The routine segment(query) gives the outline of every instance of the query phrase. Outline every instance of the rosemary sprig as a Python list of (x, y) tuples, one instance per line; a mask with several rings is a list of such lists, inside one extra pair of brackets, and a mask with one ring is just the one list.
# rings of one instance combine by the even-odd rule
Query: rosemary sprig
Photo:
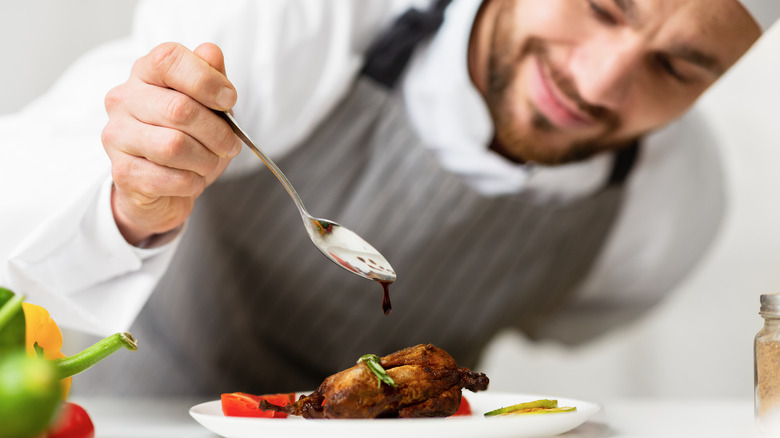
[(374, 373), (378, 380), (378, 388), (384, 383), (396, 389), (397, 385), (394, 381), (386, 372), (380, 363), (380, 359), (377, 355), (373, 354), (366, 354), (358, 359), (358, 363), (363, 362), (368, 368), (368, 369)]

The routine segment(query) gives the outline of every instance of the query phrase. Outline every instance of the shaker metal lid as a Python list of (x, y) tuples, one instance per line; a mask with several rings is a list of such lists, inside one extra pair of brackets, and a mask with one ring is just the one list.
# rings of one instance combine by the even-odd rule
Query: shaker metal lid
[(760, 314), (780, 314), (780, 294), (762, 294), (760, 297)]

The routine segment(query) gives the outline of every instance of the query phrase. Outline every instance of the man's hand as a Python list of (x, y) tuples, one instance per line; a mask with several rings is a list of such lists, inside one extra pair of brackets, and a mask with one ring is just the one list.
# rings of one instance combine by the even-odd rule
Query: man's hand
[(135, 63), (127, 82), (111, 90), (106, 97), (105, 104), (109, 120), (102, 133), (103, 146), (112, 163), (113, 186), (111, 201), (114, 217), (120, 231), (128, 242), (135, 245), (154, 235), (172, 230), (181, 225), (191, 213), (196, 198), (224, 171), (230, 160), (240, 152), (242, 144), (226, 123), (210, 109), (230, 110), (238, 98), (235, 89), (226, 76), (222, 51), (214, 44), (203, 44), (193, 51), (175, 43), (165, 43), (155, 48)]

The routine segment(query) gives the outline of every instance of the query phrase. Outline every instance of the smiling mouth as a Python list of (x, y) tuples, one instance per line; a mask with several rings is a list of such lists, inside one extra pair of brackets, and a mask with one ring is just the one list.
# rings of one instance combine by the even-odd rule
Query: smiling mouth
[(549, 124), (559, 128), (580, 128), (594, 125), (597, 121), (593, 116), (583, 109), (581, 104), (574, 98), (570, 97), (554, 79), (549, 67), (544, 62), (543, 57), (537, 56), (533, 58), (531, 81), (531, 98), (535, 107), (540, 114)]

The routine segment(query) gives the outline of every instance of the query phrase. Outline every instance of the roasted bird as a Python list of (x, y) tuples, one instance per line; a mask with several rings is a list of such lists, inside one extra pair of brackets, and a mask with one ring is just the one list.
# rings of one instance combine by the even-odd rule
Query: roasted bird
[(378, 359), (379, 370), (386, 374), (383, 380), (369, 361), (360, 360), (357, 365), (328, 377), (315, 391), (286, 406), (276, 406), (264, 400), (258, 408), (311, 418), (396, 418), (449, 416), (456, 412), (460, 404), (462, 388), (477, 391), (486, 390), (489, 382), (487, 375), (459, 367), (446, 351), (429, 344), (407, 348)]

